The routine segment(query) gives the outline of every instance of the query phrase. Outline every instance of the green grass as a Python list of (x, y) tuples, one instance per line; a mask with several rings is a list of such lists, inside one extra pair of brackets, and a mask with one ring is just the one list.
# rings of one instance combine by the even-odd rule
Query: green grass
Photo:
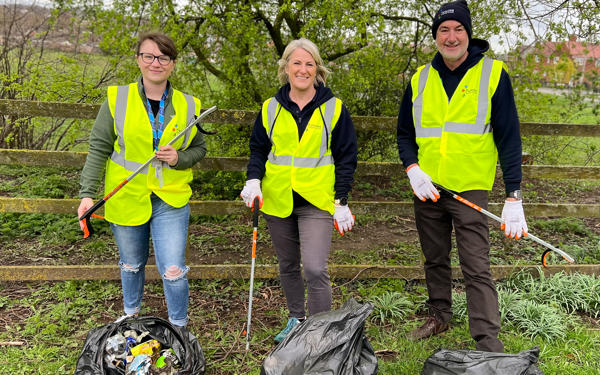
[[(121, 306), (120, 284), (116, 282), (71, 281), (67, 282), (26, 284), (0, 284), (0, 315), (5, 320), (0, 330), (0, 341), (24, 341), (24, 346), (0, 347), (0, 374), (71, 374), (88, 331), (117, 317)], [(207, 374), (258, 374), (260, 365), (272, 346), (270, 340), (286, 322), (287, 313), (278, 282), (270, 280), (257, 280), (255, 291), (252, 351), (246, 355), (241, 330), (247, 318), (243, 307), (247, 302), (248, 280), (217, 281), (211, 280), (191, 280), (190, 328), (200, 341), (208, 361)], [(574, 315), (561, 303), (539, 302), (529, 290), (537, 282), (544, 288), (552, 283), (580, 286), (582, 281), (599, 284), (599, 279), (591, 276), (555, 276), (541, 280), (521, 275), (498, 286), (501, 291), (501, 309), (509, 309), (513, 313), (504, 313), (500, 338), (504, 341), (507, 351), (515, 353), (538, 345), (541, 349), (539, 366), (547, 375), (580, 374), (598, 374), (597, 365), (600, 361), (600, 333), (584, 315)], [(376, 307), (366, 325), (366, 334), (375, 350), (385, 350), (392, 355), (379, 360), (380, 374), (419, 374), (425, 359), (440, 347), (452, 349), (474, 349), (474, 343), (469, 334), (460, 297), (455, 299), (455, 315), (449, 331), (428, 340), (413, 342), (406, 338), (407, 333), (421, 324), (426, 293), (423, 284), (390, 279), (373, 280), (334, 280), (334, 308), (352, 296), (360, 301), (374, 300)], [(142, 314), (165, 316), (161, 282), (148, 282)], [(522, 306), (509, 297), (510, 293), (516, 293)], [(457, 289), (455, 297), (462, 293)], [(562, 319), (553, 320), (556, 315)]]
[[(574, 94), (568, 95), (556, 95), (537, 93), (517, 93), (516, 100), (521, 122), (556, 123), (581, 124), (598, 124), (600, 120), (599, 104), (595, 101), (591, 101)], [(600, 165), (600, 139), (592, 137), (571, 137), (543, 136), (523, 136), (523, 151), (530, 153), (533, 157), (535, 164), (557, 165)], [(535, 95), (535, 100), (531, 100), (532, 95)]]

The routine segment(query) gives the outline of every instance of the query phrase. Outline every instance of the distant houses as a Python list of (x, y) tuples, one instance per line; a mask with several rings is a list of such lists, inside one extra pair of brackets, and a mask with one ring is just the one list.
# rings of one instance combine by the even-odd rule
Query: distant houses
[(531, 45), (521, 48), (520, 53), (521, 58), (527, 63), (533, 65), (534, 71), (542, 77), (543, 84), (551, 86), (564, 86), (571, 87), (579, 85), (583, 85), (587, 88), (596, 90), (600, 89), (600, 44), (594, 44), (579, 40), (573, 35), (566, 41), (540, 41)]

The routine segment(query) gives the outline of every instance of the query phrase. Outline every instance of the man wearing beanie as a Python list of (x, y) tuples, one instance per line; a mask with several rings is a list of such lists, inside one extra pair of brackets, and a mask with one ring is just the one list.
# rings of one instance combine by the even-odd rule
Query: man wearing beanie
[(426, 260), (424, 266), (429, 297), (427, 303), (429, 317), (424, 324), (409, 334), (412, 339), (422, 339), (445, 331), (452, 316), (452, 279), (450, 263), (451, 237), (454, 228), (466, 292), (470, 334), (476, 341), (476, 350), (504, 352), (504, 345), (498, 338), (500, 323), (497, 292), (490, 273), (488, 220), (484, 215), (437, 190), (434, 183), (456, 192), (466, 199), (487, 209), (488, 192), (493, 186), (498, 158), (501, 166), (506, 193), (506, 199), (502, 213), (505, 236), (518, 239), (527, 235), (527, 227), (522, 206), (521, 184), (521, 143), (518, 117), (509, 76), (503, 63), (484, 56), (489, 47), (488, 41), (473, 38), (470, 11), (465, 0), (443, 4), (434, 16), (432, 31), (438, 51), (431, 63), (418, 68), (406, 90), (400, 108), (397, 127), (397, 139), (399, 152), (414, 192), (414, 212), (421, 245)]

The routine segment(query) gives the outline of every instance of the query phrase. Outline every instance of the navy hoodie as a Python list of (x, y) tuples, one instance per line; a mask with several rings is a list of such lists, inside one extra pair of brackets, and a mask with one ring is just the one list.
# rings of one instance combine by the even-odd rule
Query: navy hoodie
[[(495, 144), (498, 151), (499, 160), (503, 174), (506, 193), (519, 189), (522, 177), (521, 165), (522, 153), (522, 147), (520, 133), (520, 126), (511, 82), (508, 74), (503, 68), (498, 86), (491, 100), (491, 125)], [(483, 53), (490, 49), (487, 41), (479, 39), (470, 39), (467, 59), (453, 71), (448, 68), (439, 52), (435, 56), (432, 61), (432, 67), (438, 71), (448, 98), (452, 96), (461, 80), (469, 69), (475, 65), (484, 57)], [(409, 83), (404, 95), (399, 112), (397, 128), (397, 142), (400, 156), (405, 168), (414, 163), (418, 163), (418, 146), (416, 142), (412, 111), (412, 89)]]
[[(346, 106), (342, 105), (340, 117), (331, 135), (331, 149), (335, 167), (335, 182), (334, 187), (336, 199), (347, 197), (351, 190), (357, 163), (357, 141), (353, 123)], [(282, 107), (291, 113), (296, 122), (300, 139), (314, 111), (333, 96), (332, 91), (321, 83), (316, 89), (316, 95), (301, 111), (296, 103), (291, 100), (289, 96), (290, 87), (289, 83), (279, 89), (275, 97)], [(263, 179), (265, 172), (265, 166), (272, 144), (262, 123), (262, 109), (256, 119), (250, 141), (250, 158), (247, 170), (247, 179)], [(300, 195), (294, 192), (294, 207), (309, 204)]]

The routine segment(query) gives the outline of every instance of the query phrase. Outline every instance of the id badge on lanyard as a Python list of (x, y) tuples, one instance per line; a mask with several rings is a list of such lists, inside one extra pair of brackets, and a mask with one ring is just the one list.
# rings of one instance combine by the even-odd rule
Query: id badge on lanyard
[[(168, 88), (166, 88), (161, 98), (159, 106), (159, 110), (157, 116), (155, 117), (150, 103), (147, 97), (146, 100), (147, 111), (150, 123), (152, 129), (153, 139), (153, 147), (155, 152), (158, 151), (158, 147), (164, 130), (164, 114), (165, 102), (168, 92)], [(152, 164), (155, 169), (155, 175), (159, 182), (159, 186), (162, 188), (164, 184), (162, 169), (163, 170), (163, 162), (155, 160)]]

